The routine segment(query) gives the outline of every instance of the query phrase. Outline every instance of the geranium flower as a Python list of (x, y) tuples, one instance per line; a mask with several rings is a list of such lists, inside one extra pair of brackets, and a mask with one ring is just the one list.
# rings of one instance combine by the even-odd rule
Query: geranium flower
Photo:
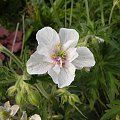
[(35, 114), (31, 116), (30, 119), (31, 120), (41, 120), (41, 117), (37, 114)]
[(9, 101), (8, 101), (4, 104), (4, 108), (8, 111), (6, 112), (9, 112), (10, 116), (12, 116), (12, 117), (18, 112), (19, 108), (19, 107), (20, 106), (16, 105), (11, 106)]
[[(36, 114), (32, 115), (29, 119), (30, 120), (41, 120), (41, 119), (40, 115)], [(21, 116), (20, 120), (28, 120), (26, 111), (23, 111), (22, 118)]]
[(69, 29), (63, 28), (60, 29), (59, 34), (53, 29), (50, 27), (45, 27), (43, 28), (37, 32), (36, 37), (38, 44), (37, 50), (33, 53), (27, 63), (27, 72), (30, 74), (43, 74), (47, 72), (52, 78), (54, 82), (54, 83), (58, 84), (58, 87), (61, 88), (70, 85), (74, 79), (75, 75), (75, 70), (77, 69), (81, 69), (84, 67), (91, 67), (95, 65), (95, 62), (94, 57), (91, 51), (86, 47), (82, 47), (76, 48), (77, 43), (79, 38), (79, 35), (77, 31), (73, 29)]

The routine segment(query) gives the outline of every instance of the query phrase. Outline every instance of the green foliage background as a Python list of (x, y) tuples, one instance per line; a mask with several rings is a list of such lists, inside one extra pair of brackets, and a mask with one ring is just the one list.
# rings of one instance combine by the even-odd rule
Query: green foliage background
[[(18, 21), (20, 24), (20, 29), (25, 29), (23, 40), (24, 48), (21, 54), (17, 54), (18, 59), (22, 65), (22, 70), (16, 66), (16, 60), (10, 64), (8, 59), (0, 65), (0, 102), (3, 103), (8, 100), (15, 102), (20, 105), (21, 111), (26, 110), (29, 116), (32, 113), (37, 113), (41, 115), (42, 120), (48, 120), (46, 119), (55, 120), (59, 119), (64, 120), (106, 120), (115, 120), (116, 115), (120, 115), (120, 48), (120, 0), (20, 0), (5, 0), (7, 1), (1, 0), (0, 3), (0, 24), (11, 30), (14, 30)], [(38, 75), (29, 76), (26, 72), (26, 62), (31, 54), (31, 51), (34, 51), (37, 44), (35, 36), (36, 32), (45, 26), (50, 26), (59, 32), (60, 27), (72, 28), (78, 31), (80, 36), (78, 46), (88, 46), (95, 56), (96, 64), (89, 72), (86, 69), (86, 68), (80, 71), (76, 71), (76, 76), (74, 81), (69, 87), (62, 89), (58, 89), (56, 85), (52, 81), (49, 75), (37, 76)], [(96, 35), (104, 40), (104, 42), (100, 42), (96, 39)], [(0, 51), (6, 53), (6, 49), (0, 49)], [(9, 56), (11, 54), (6, 54)]]

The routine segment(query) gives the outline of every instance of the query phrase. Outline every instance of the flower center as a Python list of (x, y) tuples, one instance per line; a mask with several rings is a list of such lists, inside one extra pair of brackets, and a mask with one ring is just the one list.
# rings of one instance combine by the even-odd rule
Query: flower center
[(61, 67), (63, 67), (65, 63), (66, 57), (65, 51), (61, 50), (57, 52), (53, 54), (52, 54), (51, 58), (52, 56), (53, 61)]

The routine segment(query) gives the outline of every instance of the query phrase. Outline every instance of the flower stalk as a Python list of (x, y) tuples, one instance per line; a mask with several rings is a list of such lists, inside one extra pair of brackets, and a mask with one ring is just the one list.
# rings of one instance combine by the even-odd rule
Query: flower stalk
[[(63, 115), (59, 114), (60, 115), (52, 115), (53, 120), (54, 119), (63, 119)], [(48, 120), (49, 119), (52, 117), (50, 116), (48, 116)]]
[(90, 22), (90, 18), (89, 11), (88, 2), (89, 1), (85, 0), (85, 4), (87, 17), (87, 21), (88, 25)]
[(35, 84), (36, 87), (43, 96), (47, 99), (49, 99), (49, 96), (43, 87), (41, 83), (37, 83), (39, 84)]
[(19, 67), (20, 68), (23, 70), (23, 65), (21, 61), (11, 52), (1, 44), (0, 45), (0, 52), (2, 52), (11, 58)]

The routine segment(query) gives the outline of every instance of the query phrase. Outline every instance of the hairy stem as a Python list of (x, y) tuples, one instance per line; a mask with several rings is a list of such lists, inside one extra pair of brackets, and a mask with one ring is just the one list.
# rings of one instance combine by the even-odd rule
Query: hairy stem
[(0, 52), (3, 52), (4, 53), (12, 59), (19, 67), (20, 68), (23, 70), (23, 65), (21, 61), (11, 52), (1, 44), (0, 45)]
[(88, 2), (89, 1), (85, 0), (85, 4), (87, 17), (87, 21), (88, 25), (90, 22), (90, 18), (89, 11)]
[(73, 8), (73, 0), (71, 0), (71, 6), (70, 17), (69, 28), (71, 27), (72, 20)]

